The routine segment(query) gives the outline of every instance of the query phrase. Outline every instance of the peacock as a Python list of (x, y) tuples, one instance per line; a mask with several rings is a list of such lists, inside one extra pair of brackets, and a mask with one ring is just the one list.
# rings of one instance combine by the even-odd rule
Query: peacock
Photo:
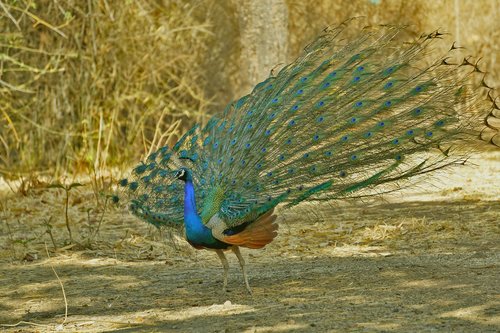
[(421, 176), (450, 166), (464, 164), (468, 154), (482, 140), (500, 147), (498, 128), (500, 108), (495, 102), (494, 90), (486, 84), (483, 72), (472, 58), (462, 56), (462, 48), (454, 43), (445, 55), (437, 56), (436, 42), (444, 37), (438, 30), (406, 42), (408, 30), (405, 26), (361, 26), (354, 20), (349, 20), (336, 27), (328, 28), (308, 46), (297, 59), (255, 86), (251, 93), (229, 104), (221, 114), (213, 116), (205, 125), (196, 124), (171, 147), (165, 146), (155, 151), (133, 169), (129, 177), (118, 182), (129, 197), (129, 207), (132, 213), (157, 227), (184, 223), (186, 241), (195, 248), (215, 250), (224, 268), (223, 291), (227, 289), (228, 265), (224, 252), (231, 249), (239, 260), (246, 288), (251, 293), (246, 266), (238, 247), (259, 249), (272, 242), (279, 232), (274, 208), (288, 209), (304, 201), (317, 202), (373, 195), (399, 190)]

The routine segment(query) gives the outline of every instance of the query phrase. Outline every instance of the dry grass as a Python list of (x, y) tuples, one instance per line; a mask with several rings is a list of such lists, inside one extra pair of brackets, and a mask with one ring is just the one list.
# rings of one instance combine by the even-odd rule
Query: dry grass
[[(149, 0), (133, 1), (19, 0), (0, 1), (0, 110), (0, 173), (7, 177), (74, 174), (83, 172), (97, 177), (110, 167), (130, 164), (158, 145), (172, 143), (186, 127), (222, 109), (226, 103), (244, 93), (239, 87), (242, 81), (241, 56), (240, 26), (236, 2), (205, 0), (189, 2), (171, 0), (159, 1)], [(500, 67), (496, 64), (499, 52), (500, 24), (498, 20), (500, 1), (423, 1), (415, 2), (388, 0), (379, 2), (362, 0), (336, 2), (332, 1), (310, 2), (288, 0), (289, 28), (289, 61), (326, 26), (337, 23), (354, 16), (365, 16), (370, 24), (388, 23), (407, 24), (415, 35), (438, 28), (450, 32), (459, 43), (467, 46), (471, 54), (483, 56), (482, 67), (490, 72), (489, 81), (493, 86), (500, 76)], [(267, 74), (271, 68), (262, 68)]]
[(178, 1), (124, 1), (29, 0), (17, 1), (1, 1), (0, 44), (1, 75), (0, 80), (1, 125), (3, 129), (0, 133), (0, 171), (7, 176), (15, 177), (24, 174), (96, 173), (110, 166), (137, 159), (152, 147), (172, 142), (187, 125), (204, 119), (208, 102), (204, 97), (202, 76), (197, 65), (209, 33), (205, 20), (194, 18), (195, 5)]
[[(481, 63), (482, 67), (490, 73), (489, 79), (491, 84), (497, 86), (500, 82), (500, 67), (497, 59), (500, 53), (500, 22), (498, 18), (500, 14), (500, 0), (481, 0), (475, 1), (453, 0), (446, 0), (436, 1), (432, 0), (412, 1), (388, 0), (373, 1), (367, 0), (310, 2), (297, 0), (287, 0), (289, 7), (290, 41), (290, 53), (294, 56), (322, 29), (326, 26), (341, 22), (352, 17), (362, 16), (371, 24), (388, 24), (407, 25), (409, 30), (416, 36), (433, 31), (437, 29), (451, 34), (451, 41), (457, 41), (457, 45), (465, 46), (469, 54), (484, 58)], [(443, 51), (446, 51), (449, 45), (443, 45)]]

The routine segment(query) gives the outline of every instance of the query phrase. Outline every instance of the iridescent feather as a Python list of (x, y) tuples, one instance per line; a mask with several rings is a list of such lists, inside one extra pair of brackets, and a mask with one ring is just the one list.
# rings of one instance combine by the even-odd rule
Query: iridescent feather
[[(329, 200), (360, 195), (377, 187), (381, 192), (393, 190), (412, 177), (431, 172), (461, 162), (465, 154), (458, 153), (465, 143), (475, 140), (486, 124), (490, 131), (482, 136), (498, 146), (500, 139), (496, 130), (499, 111), (478, 67), (468, 59), (460, 60), (460, 50), (454, 46), (444, 57), (433, 57), (433, 45), (443, 35), (438, 32), (424, 35), (410, 43), (399, 42), (406, 29), (396, 26), (379, 26), (360, 28), (354, 38), (346, 39), (346, 35), (357, 28), (351, 21), (335, 28), (328, 29), (304, 50), (304, 54), (277, 74), (258, 84), (250, 94), (229, 105), (222, 115), (212, 118), (205, 127), (194, 126), (172, 148), (162, 147), (134, 169), (130, 178), (119, 183), (130, 192), (132, 198), (130, 207), (133, 213), (156, 226), (183, 221), (182, 183), (171, 175), (182, 166), (192, 171), (199, 213), (206, 224), (216, 213), (228, 228), (252, 221), (280, 203), (289, 208), (305, 200)], [(479, 75), (482, 83), (473, 81)]]

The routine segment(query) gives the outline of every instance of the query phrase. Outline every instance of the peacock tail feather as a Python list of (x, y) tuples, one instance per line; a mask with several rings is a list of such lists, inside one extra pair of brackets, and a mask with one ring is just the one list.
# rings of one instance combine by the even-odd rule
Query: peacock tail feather
[[(400, 42), (406, 33), (404, 26), (373, 26), (359, 29), (352, 20), (332, 29), (328, 29), (304, 50), (303, 55), (275, 75), (258, 84), (250, 94), (230, 104), (220, 116), (212, 117), (204, 127), (197, 125), (190, 129), (172, 148), (162, 147), (133, 169), (131, 176), (120, 181), (131, 197), (130, 208), (134, 214), (157, 226), (183, 222), (183, 183), (172, 175), (182, 166), (192, 171), (199, 213), (204, 223), (217, 213), (229, 228), (251, 221), (279, 204), (291, 207), (305, 200), (329, 200), (360, 195), (375, 188), (381, 191), (397, 189), (409, 179), (461, 162), (478, 135), (500, 147), (500, 137), (496, 129), (500, 112), (477, 64), (461, 56), (462, 50), (454, 45), (445, 56), (436, 59), (434, 46), (444, 36), (437, 31), (406, 43)], [(357, 32), (354, 38), (346, 39), (353, 30)]]

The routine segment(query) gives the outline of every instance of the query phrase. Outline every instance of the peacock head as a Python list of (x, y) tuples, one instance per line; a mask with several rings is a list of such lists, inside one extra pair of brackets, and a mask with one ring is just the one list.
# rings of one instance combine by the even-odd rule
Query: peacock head
[(188, 181), (192, 180), (191, 172), (189, 169), (182, 167), (175, 172), (174, 177), (180, 180), (184, 181)]

